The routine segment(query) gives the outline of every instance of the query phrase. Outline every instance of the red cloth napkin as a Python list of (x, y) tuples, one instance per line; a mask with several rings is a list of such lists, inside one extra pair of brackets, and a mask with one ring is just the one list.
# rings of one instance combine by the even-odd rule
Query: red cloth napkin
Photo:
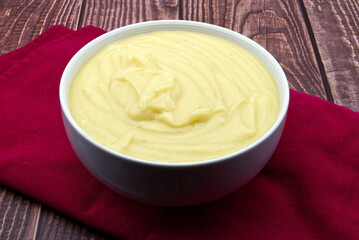
[(238, 191), (220, 200), (200, 206), (181, 208), (164, 208), (145, 205), (123, 197), (109, 189), (96, 180), (82, 165), (72, 150), (65, 134), (60, 112), (58, 92), (60, 77), (68, 61), (81, 47), (94, 38), (104, 33), (100, 28), (88, 27), (75, 31), (59, 26), (51, 28), (25, 47), (0, 57), (0, 182), (78, 220), (115, 236), (127, 239), (326, 239), (359, 239), (359, 114), (312, 96), (292, 91), (287, 121), (283, 136), (277, 149), (268, 164), (255, 179)]

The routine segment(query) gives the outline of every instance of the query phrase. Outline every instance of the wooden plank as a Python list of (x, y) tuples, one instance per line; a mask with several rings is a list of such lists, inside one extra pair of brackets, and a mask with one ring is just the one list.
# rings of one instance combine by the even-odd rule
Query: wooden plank
[(183, 12), (182, 15), (183, 19), (207, 22), (228, 28), (243, 34), (254, 40), (265, 48), (278, 60), (285, 72), (291, 88), (327, 99), (317, 62), (304, 20), (302, 15), (300, 6), (297, 1), (270, 0), (244, 0), (240, 1), (236, 0), (228, 1), (212, 0), (183, 0), (182, 5)]
[(348, 107), (355, 111), (359, 111), (359, 25), (359, 4), (358, 0), (336, 0), (330, 1), (304, 0), (304, 4), (312, 27), (319, 51), (322, 60), (324, 65), (326, 75), (331, 89), (333, 93), (334, 103)]
[(16, 239), (34, 239), (36, 231), (38, 220), (40, 214), (41, 208), (40, 204), (25, 197), (0, 185), (0, 239), (7, 239), (11, 240)]
[(92, 25), (106, 30), (110, 30), (130, 24), (144, 21), (164, 19), (179, 19), (179, 5), (177, 0), (165, 0), (149, 1), (145, 0), (135, 1), (128, 0), (120, 1), (94, 0), (85, 0), (80, 23), (81, 27), (88, 25)]
[(36, 238), (38, 240), (46, 240), (50, 239), (55, 240), (77, 239), (100, 240), (111, 239), (111, 237), (99, 232), (65, 216), (50, 209), (43, 206), (39, 223), (39, 229), (42, 231), (38, 231)]
[(77, 29), (79, 18), (81, 5), (82, 1), (72, 1), (68, 0), (64, 1), (44, 0), (19, 0), (17, 1), (11, 0), (0, 1), (0, 54), (6, 53), (25, 45), (51, 26), (59, 24), (73, 29)]

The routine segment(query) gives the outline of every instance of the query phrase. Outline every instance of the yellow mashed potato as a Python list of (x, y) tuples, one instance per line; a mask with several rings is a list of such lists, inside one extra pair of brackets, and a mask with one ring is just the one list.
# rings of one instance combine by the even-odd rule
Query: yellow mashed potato
[(279, 93), (274, 79), (266, 67), (251, 53), (235, 44), (223, 39), (199, 33), (179, 31), (160, 31), (134, 36), (111, 44), (104, 48), (83, 65), (73, 81), (69, 98), (70, 111), (77, 124), (93, 139), (102, 145), (122, 154), (140, 159), (158, 162), (181, 163), (202, 161), (221, 157), (244, 148), (263, 136), (273, 125), (279, 112)]

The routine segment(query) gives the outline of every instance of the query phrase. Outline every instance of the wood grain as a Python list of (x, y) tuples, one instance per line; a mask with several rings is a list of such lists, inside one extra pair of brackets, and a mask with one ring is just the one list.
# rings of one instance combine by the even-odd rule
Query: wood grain
[(84, 0), (84, 6), (82, 10), (81, 20), (79, 26), (82, 27), (88, 25), (92, 25), (106, 30), (110, 30), (130, 24), (144, 21), (164, 19), (178, 19), (179, 15), (179, 5), (177, 0), (160, 0), (152, 1), (144, 0), (134, 1), (128, 0), (118, 1), (96, 0)]
[(32, 40), (51, 26), (59, 24), (66, 26), (73, 29), (77, 29), (80, 13), (79, 15), (82, 1), (74, 1), (68, 0), (64, 1), (42, 0), (6, 0), (0, 2), (0, 55), (16, 49), (24, 45)]
[(23, 196), (0, 185), (0, 239), (7, 239), (11, 240), (16, 239), (34, 239), (36, 232), (38, 220), (40, 214), (41, 208), (40, 204), (28, 199), (29, 198)]
[(359, 2), (356, 0), (335, 0), (331, 1), (313, 0), (304, 0), (304, 4), (312, 27), (319, 51), (321, 59), (322, 59), (329, 84), (332, 91), (335, 103), (348, 107), (355, 111), (359, 111), (359, 21)]
[(98, 240), (113, 239), (113, 238), (86, 226), (82, 224), (48, 208), (43, 207), (40, 218), (38, 230), (36, 238), (38, 240), (49, 240), (47, 239), (56, 240), (79, 239)]
[(268, 0), (264, 1), (260, 0), (244, 0), (240, 1), (236, 0), (228, 1), (212, 0), (183, 0), (182, 5), (183, 12), (181, 16), (185, 19), (206, 22), (225, 27), (246, 35), (264, 47), (277, 59), (284, 70), (288, 79), (291, 88), (327, 99), (318, 66), (305, 23), (303, 19), (300, 7), (297, 1)]

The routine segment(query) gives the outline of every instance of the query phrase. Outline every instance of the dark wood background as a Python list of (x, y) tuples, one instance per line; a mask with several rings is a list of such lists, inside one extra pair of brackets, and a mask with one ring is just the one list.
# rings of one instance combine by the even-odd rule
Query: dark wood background
[[(219, 0), (126, 0), (119, 1), (96, 0), (63, 1), (49, 0), (0, 0), (0, 54), (4, 54), (25, 45), (53, 25), (63, 25), (72, 29), (77, 29), (87, 25), (92, 25), (108, 30), (138, 22), (161, 19), (181, 19), (205, 22), (223, 26), (246, 35), (263, 46), (279, 61), (287, 76), (291, 88), (331, 101), (359, 112), (359, 0), (229, 0), (225, 1)], [(4, 186), (0, 186), (0, 239), (107, 239), (111, 237), (88, 227)]]

